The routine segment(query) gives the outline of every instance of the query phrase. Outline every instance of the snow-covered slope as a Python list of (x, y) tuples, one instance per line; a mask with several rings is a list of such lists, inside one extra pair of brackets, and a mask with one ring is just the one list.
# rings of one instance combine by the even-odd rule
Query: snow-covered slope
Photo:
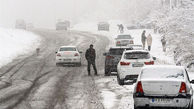
[(194, 1), (190, 0), (183, 0), (183, 3), (181, 7), (175, 8), (172, 10), (165, 9), (161, 8), (160, 10), (156, 10), (151, 13), (148, 18), (148, 21), (151, 22), (156, 25), (156, 27), (164, 31), (161, 33), (164, 34), (167, 40), (167, 53), (170, 53), (175, 56), (174, 57), (175, 61), (177, 64), (187, 66), (194, 61), (194, 25)]
[(0, 57), (0, 67), (1, 67), (6, 64), (10, 62), (15, 58), (20, 55), (22, 55), (31, 52), (35, 51), (35, 49), (40, 43), (40, 37), (30, 32), (28, 32), (24, 30), (20, 30), (10, 29), (0, 28), (0, 52), (1, 50)]

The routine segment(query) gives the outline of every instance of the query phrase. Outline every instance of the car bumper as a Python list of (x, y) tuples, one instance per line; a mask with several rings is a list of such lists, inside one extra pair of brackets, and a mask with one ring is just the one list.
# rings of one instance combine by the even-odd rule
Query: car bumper
[(141, 97), (137, 97), (135, 98), (134, 99), (134, 106), (137, 107), (171, 107), (182, 108), (189, 107), (190, 101), (191, 103), (191, 98), (161, 98), (164, 99), (169, 99), (169, 102), (164, 102), (166, 103), (162, 102), (158, 102), (154, 101), (154, 98)]
[(127, 44), (116, 44), (116, 46), (126, 46), (130, 43), (125, 43)]
[(81, 59), (79, 58), (56, 58), (56, 63), (59, 64), (72, 64), (81, 63)]
[(110, 69), (111, 72), (117, 72), (117, 65), (107, 65), (106, 64), (105, 69)]
[[(120, 78), (123, 79), (131, 79), (137, 78), (140, 73), (141, 69), (141, 67), (137, 67), (139, 68), (123, 68), (119, 69), (119, 72), (118, 70)], [(135, 78), (133, 78), (133, 77), (134, 77)]]

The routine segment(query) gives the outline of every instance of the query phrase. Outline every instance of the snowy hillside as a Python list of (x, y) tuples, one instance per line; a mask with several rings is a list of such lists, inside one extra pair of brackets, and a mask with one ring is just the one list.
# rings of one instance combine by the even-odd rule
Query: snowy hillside
[(163, 34), (164, 34), (167, 39), (167, 49), (168, 47), (167, 53), (169, 53), (172, 55), (174, 55), (174, 58), (177, 64), (187, 66), (194, 60), (194, 18), (194, 1), (188, 0), (184, 0), (183, 5), (177, 8), (171, 9), (173, 10), (166, 9), (162, 9), (154, 11), (150, 14), (147, 20), (148, 22), (152, 22), (158, 29)]
[(36, 35), (30, 32), (24, 31), (25, 30), (20, 30), (10, 29), (0, 28), (0, 51), (1, 49), (0, 58), (0, 67), (1, 67), (6, 64), (10, 62), (15, 58), (20, 55), (22, 55), (30, 52), (34, 52), (36, 47), (39, 45), (40, 40), (39, 36)]

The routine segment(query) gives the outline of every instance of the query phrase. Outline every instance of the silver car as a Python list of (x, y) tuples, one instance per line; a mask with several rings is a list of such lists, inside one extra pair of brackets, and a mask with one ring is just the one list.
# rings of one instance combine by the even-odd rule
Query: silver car
[(126, 46), (130, 44), (134, 44), (133, 36), (132, 38), (131, 35), (127, 34), (121, 34), (123, 35), (118, 35), (116, 39), (115, 38), (116, 42), (116, 46)]
[(110, 26), (108, 22), (99, 22), (98, 25), (98, 31), (109, 31), (109, 28)]
[(68, 30), (69, 27), (70, 29), (70, 21), (60, 21), (56, 23), (56, 30)]
[(147, 66), (143, 68), (142, 69), (135, 86), (133, 95), (134, 101), (134, 109), (145, 108), (155, 107), (158, 108), (162, 107), (166, 109), (167, 108), (176, 108), (193, 109), (193, 90), (191, 84), (194, 81), (190, 81), (189, 78), (188, 74), (185, 68), (180, 66), (169, 66), (171, 65), (165, 66), (161, 66), (157, 65), (159, 66)]

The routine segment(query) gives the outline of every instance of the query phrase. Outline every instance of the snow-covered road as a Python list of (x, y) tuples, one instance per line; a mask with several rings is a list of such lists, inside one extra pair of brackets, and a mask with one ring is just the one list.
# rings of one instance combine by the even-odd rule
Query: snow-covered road
[[(0, 109), (61, 109), (70, 108), (75, 109), (79, 108), (86, 109), (100, 109), (104, 108), (104, 107), (101, 101), (101, 96), (95, 82), (96, 78), (101, 78), (104, 76), (100, 72), (104, 66), (104, 59), (102, 55), (106, 47), (110, 41), (104, 36), (91, 34), (86, 32), (70, 31), (69, 32), (65, 31), (39, 30), (32, 31), (41, 36), (42, 40), (42, 44), (40, 46), (40, 54), (37, 56), (34, 52), (29, 56), (21, 56), (17, 58), (10, 63), (0, 69), (1, 74), (0, 89)], [(55, 52), (59, 46), (64, 45), (77, 45), (80, 50), (84, 52), (92, 42), (97, 52), (97, 68), (98, 66), (100, 77), (87, 77), (86, 62), (84, 58), (84, 54), (82, 54), (82, 67), (56, 67), (55, 62)]]
[[(0, 89), (0, 109), (67, 109), (133, 109), (133, 98), (132, 96), (134, 85), (126, 85), (122, 86), (118, 85), (117, 81), (116, 76), (104, 77), (104, 56), (102, 55), (109, 47), (114, 45), (114, 38), (116, 33), (110, 32), (104, 32), (92, 31), (88, 32), (72, 31), (65, 31), (43, 30), (34, 30), (33, 32), (39, 35), (42, 39), (42, 43), (40, 46), (40, 55), (36, 56), (34, 53), (29, 56), (21, 56), (17, 58), (11, 63), (5, 66), (0, 69), (1, 74)], [(97, 57), (96, 62), (99, 76), (95, 77), (96, 76), (87, 77), (86, 62), (84, 58), (84, 54), (82, 54), (82, 63), (83, 63), (81, 67), (55, 67), (55, 52), (59, 46), (64, 45), (77, 45), (80, 50), (84, 52), (92, 42), (97, 52)], [(162, 52), (162, 46), (160, 42), (160, 34), (153, 34), (152, 30), (146, 30), (147, 34), (151, 33), (153, 37), (153, 44), (151, 53), (157, 57), (157, 64), (173, 64), (173, 57), (169, 54)], [(136, 44), (140, 44), (140, 38), (142, 30), (131, 30), (125, 32), (130, 33), (134, 38)]]

